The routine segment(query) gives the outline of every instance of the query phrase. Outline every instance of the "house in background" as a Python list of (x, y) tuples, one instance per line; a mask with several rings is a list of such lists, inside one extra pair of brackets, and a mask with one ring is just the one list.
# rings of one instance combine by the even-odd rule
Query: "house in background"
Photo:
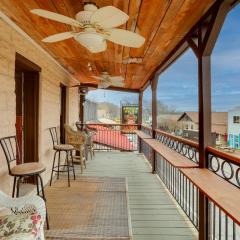
[[(212, 121), (212, 132), (213, 144), (220, 145), (226, 145), (227, 143), (228, 117), (228, 113), (226, 112), (212, 112), (212, 117), (211, 115)], [(198, 138), (198, 112), (185, 112), (179, 117), (178, 121), (181, 125), (181, 129), (183, 130), (183, 137), (189, 138), (195, 140), (199, 139)]]
[(240, 107), (236, 107), (238, 108), (233, 109), (228, 112), (228, 145), (233, 148), (240, 149)]
[(160, 113), (157, 117), (158, 128), (162, 130), (166, 131), (170, 133), (175, 133), (173, 134), (179, 135), (176, 133), (178, 133), (181, 128), (180, 129), (180, 125), (178, 121), (179, 117), (183, 114), (179, 113)]

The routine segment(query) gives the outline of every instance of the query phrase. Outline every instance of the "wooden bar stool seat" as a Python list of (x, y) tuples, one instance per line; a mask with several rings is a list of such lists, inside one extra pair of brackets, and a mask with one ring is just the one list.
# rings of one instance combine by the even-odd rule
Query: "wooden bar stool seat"
[(11, 168), (11, 174), (14, 176), (24, 176), (28, 175), (29, 176), (39, 174), (45, 171), (46, 169), (44, 165), (40, 163), (36, 162), (32, 162), (30, 163), (26, 163), (14, 166), (15, 167)]
[(72, 145), (66, 144), (57, 144), (59, 145), (54, 145), (53, 149), (54, 147), (54, 150), (63, 151), (67, 151), (74, 150), (74, 147)]

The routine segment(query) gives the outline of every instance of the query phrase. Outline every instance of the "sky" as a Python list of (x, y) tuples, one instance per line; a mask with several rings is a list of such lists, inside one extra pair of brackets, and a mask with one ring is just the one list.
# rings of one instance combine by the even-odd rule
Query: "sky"
[[(236, 6), (229, 14), (226, 19), (213, 51), (211, 60), (212, 62), (212, 111), (227, 111), (237, 106), (240, 106), (240, 39), (240, 6)], [(197, 69), (197, 60), (191, 49), (190, 49), (163, 73), (160, 75), (158, 83), (158, 99), (167, 105), (172, 106), (178, 111), (198, 111)], [(127, 99), (133, 102), (137, 103), (138, 99), (137, 94), (122, 93), (113, 91), (101, 90), (92, 91), (88, 94), (88, 98), (97, 101), (108, 101), (119, 105), (122, 100)], [(144, 100), (151, 100), (151, 91), (149, 88), (144, 91)]]

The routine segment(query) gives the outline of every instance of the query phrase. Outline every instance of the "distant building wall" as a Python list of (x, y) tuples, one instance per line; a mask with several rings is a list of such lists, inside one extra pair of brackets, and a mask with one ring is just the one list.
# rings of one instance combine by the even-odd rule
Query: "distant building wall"
[(228, 112), (228, 145), (233, 148), (240, 148), (240, 109), (236, 109), (238, 110), (232, 110)]
[(97, 103), (89, 100), (87, 99), (84, 104), (84, 122), (92, 121), (96, 121), (97, 119)]

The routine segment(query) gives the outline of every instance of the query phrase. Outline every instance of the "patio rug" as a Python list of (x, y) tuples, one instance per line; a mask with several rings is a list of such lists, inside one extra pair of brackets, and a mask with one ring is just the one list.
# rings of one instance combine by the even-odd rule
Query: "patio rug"
[(45, 235), (46, 239), (50, 239), (87, 240), (91, 239), (100, 240), (117, 240), (132, 239), (130, 215), (128, 205), (127, 187), (125, 178), (101, 177), (78, 177), (75, 181), (71, 180), (71, 187), (67, 187), (67, 179), (61, 176), (61, 179), (54, 182), (51, 187), (49, 185), (45, 191), (47, 201), (47, 205), (49, 217), (50, 229), (45, 231)]

